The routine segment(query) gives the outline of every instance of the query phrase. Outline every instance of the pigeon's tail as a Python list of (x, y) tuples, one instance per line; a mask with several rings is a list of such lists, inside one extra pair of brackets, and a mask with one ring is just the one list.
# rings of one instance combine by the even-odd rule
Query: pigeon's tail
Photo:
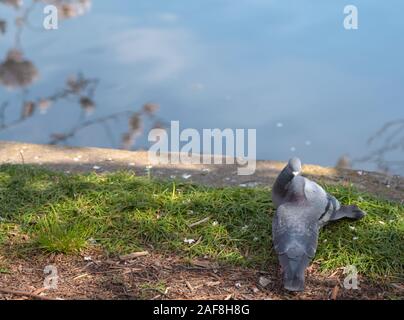
[(357, 220), (362, 219), (366, 214), (365, 212), (360, 209), (355, 205), (349, 205), (347, 206), (342, 206), (338, 209), (340, 210), (335, 211), (330, 220), (333, 221), (338, 220), (343, 218), (347, 218)]
[(282, 268), (284, 281), (284, 288), (289, 291), (303, 291), (305, 282), (305, 271), (310, 261), (309, 257), (304, 254), (298, 257), (291, 258), (286, 254), (284, 254), (279, 256), (280, 263)]

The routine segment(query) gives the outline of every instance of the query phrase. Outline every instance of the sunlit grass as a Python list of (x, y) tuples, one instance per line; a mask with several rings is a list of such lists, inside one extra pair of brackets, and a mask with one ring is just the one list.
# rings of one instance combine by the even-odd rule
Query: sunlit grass
[[(4, 165), (0, 167), (0, 249), (9, 242), (11, 226), (15, 226), (28, 235), (28, 248), (50, 252), (76, 253), (92, 246), (99, 246), (112, 254), (128, 253), (133, 251), (152, 248), (161, 252), (171, 252), (186, 257), (207, 257), (226, 263), (263, 268), (276, 261), (271, 242), (271, 218), (274, 211), (271, 202), (269, 188), (242, 188), (238, 187), (214, 188), (170, 181), (160, 181), (136, 176), (128, 171), (109, 174), (82, 174), (68, 175), (26, 166)], [(342, 221), (326, 227), (320, 233), (318, 250), (315, 259), (323, 270), (331, 270), (351, 264), (355, 265), (359, 271), (370, 277), (398, 276), (403, 274), (404, 223), (403, 218), (404, 208), (400, 204), (378, 199), (374, 196), (362, 194), (350, 187), (325, 187), (345, 204), (356, 204), (368, 214), (362, 221)], [(210, 219), (194, 227), (189, 225), (206, 218)]]

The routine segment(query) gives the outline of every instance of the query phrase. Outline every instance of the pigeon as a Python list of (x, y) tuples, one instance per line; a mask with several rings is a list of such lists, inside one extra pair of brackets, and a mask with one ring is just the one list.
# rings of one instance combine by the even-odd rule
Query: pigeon
[(272, 228), (273, 244), (282, 269), (284, 288), (289, 291), (303, 291), (305, 282), (305, 271), (316, 252), (318, 240), (319, 229), (329, 223), (344, 218), (348, 218), (357, 220), (363, 218), (366, 213), (359, 209), (356, 205), (342, 206), (336, 198), (328, 193), (319, 185), (301, 175), (301, 161), (297, 158), (292, 158), (278, 176), (272, 188), (272, 198), (276, 211), (273, 219)]

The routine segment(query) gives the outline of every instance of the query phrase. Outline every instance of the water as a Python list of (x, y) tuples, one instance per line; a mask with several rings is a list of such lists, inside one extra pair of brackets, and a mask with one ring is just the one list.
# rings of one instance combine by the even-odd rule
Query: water
[[(146, 135), (122, 138), (128, 131), (128, 117), (132, 117), (133, 133), (178, 120), (182, 128), (257, 128), (257, 158), (283, 160), (298, 154), (304, 162), (333, 166), (343, 154), (352, 159), (363, 158), (384, 145), (383, 138), (392, 135), (392, 148), (367, 162), (355, 162), (355, 167), (374, 170), (387, 166), (392, 173), (403, 174), (403, 122), (394, 123), (387, 133), (368, 145), (366, 141), (386, 123), (404, 118), (404, 63), (403, 21), (404, 1), (390, 0), (387, 5), (380, 1), (349, 1), (359, 9), (359, 30), (348, 31), (343, 28), (343, 10), (345, 3), (339, 1), (261, 0), (240, 1), (220, 0), (189, 1), (183, 0), (149, 0), (93, 1), (90, 9), (79, 16), (60, 20), (58, 30), (45, 30), (42, 26), (44, 1), (38, 2), (27, 15), (27, 21), (16, 27), (13, 20), (32, 4), (27, 0), (19, 10), (3, 3), (13, 0), (1, 0), (0, 5), (0, 19), (7, 22), (5, 33), (0, 35), (0, 59), (4, 65), (9, 49), (18, 48), (14, 55), (23, 54), (22, 61), (31, 61), (24, 66), (31, 71), (11, 87), (0, 80), (0, 107), (5, 105), (0, 130), (0, 139), (41, 143), (55, 143), (82, 146), (148, 148)], [(148, 101), (161, 107), (150, 116), (146, 113), (134, 114)], [(127, 111), (113, 119), (103, 117)], [(23, 101), (25, 104), (25, 118), (21, 118)], [(29, 101), (35, 102), (35, 108), (30, 108)]]

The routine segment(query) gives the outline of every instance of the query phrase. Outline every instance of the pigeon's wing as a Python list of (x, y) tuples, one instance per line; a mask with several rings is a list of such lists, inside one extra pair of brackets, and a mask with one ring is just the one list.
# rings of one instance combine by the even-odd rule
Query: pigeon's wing
[(340, 209), (340, 204), (338, 200), (333, 196), (327, 193), (321, 186), (314, 182), (304, 177), (305, 181), (305, 186), (304, 191), (306, 200), (310, 203), (311, 206), (315, 207), (318, 214), (318, 219), (320, 222), (320, 227), (326, 224), (333, 219), (331, 218), (335, 212)]
[(321, 186), (314, 182), (306, 178), (304, 178), (305, 180), (304, 193), (307, 200), (311, 205), (320, 208), (318, 209), (322, 209), (326, 207), (328, 202), (328, 195), (324, 189)]
[(316, 210), (315, 208), (308, 206), (299, 206), (288, 203), (279, 206), (273, 219), (272, 229), (273, 237), (273, 243), (275, 251), (279, 254), (286, 254), (291, 258), (304, 254), (311, 258), (314, 257), (316, 251), (318, 239), (318, 222)]
[(305, 196), (308, 202), (319, 210), (319, 225), (322, 226), (330, 222), (336, 221), (340, 219), (346, 218), (358, 220), (364, 217), (367, 214), (354, 205), (348, 206), (341, 206), (340, 202), (336, 198), (330, 194), (325, 192), (323, 188), (316, 183), (306, 178), (305, 189)]

